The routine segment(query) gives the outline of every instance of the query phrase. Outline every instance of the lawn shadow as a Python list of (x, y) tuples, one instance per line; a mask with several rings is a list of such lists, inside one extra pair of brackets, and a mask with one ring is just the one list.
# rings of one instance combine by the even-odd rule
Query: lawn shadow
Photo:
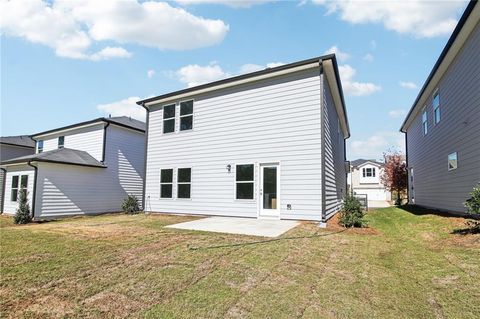
[(466, 213), (454, 212), (446, 211), (435, 209), (428, 208), (420, 206), (407, 204), (407, 205), (398, 206), (399, 208), (404, 210), (410, 213), (418, 216), (429, 215), (434, 215), (442, 217), (452, 218), (475, 219), (479, 219), (480, 216)]

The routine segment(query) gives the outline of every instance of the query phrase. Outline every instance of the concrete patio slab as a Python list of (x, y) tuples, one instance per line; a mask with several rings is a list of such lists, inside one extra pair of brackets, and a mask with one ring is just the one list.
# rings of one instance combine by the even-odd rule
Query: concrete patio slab
[(297, 226), (300, 222), (294, 221), (267, 219), (239, 218), (233, 217), (210, 217), (202, 219), (166, 226), (168, 228), (215, 232), (224, 233), (256, 236), (269, 237), (277, 237)]

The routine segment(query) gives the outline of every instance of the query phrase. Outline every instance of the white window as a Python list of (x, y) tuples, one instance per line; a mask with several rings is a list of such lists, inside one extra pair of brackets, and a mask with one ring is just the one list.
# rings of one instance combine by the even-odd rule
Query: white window
[(189, 100), (191, 101), (185, 101), (180, 103), (180, 131), (191, 130), (193, 127), (193, 100)]
[(186, 199), (192, 198), (191, 197), (191, 168), (178, 168), (177, 173), (177, 198)]
[(173, 192), (173, 169), (161, 169), (160, 175), (160, 198), (172, 198)]
[(376, 176), (376, 172), (375, 168), (363, 168), (363, 177), (374, 177)]
[(254, 199), (254, 164), (243, 164), (241, 165), (236, 165), (236, 199)]
[(449, 171), (457, 169), (458, 165), (457, 154), (457, 152), (455, 152), (448, 155), (448, 169)]
[(425, 107), (422, 114), (422, 121), (423, 131), (424, 135), (427, 135), (428, 131), (427, 114), (427, 112), (426, 107)]
[(440, 122), (441, 118), (440, 101), (438, 89), (437, 90), (434, 94), (433, 99), (434, 118), (434, 123), (436, 124)]
[(11, 193), (10, 200), (15, 203), (18, 199), (19, 190), (20, 191), (26, 192), (26, 190), (28, 186), (28, 175), (14, 175), (16, 176), (12, 176)]
[(58, 139), (58, 148), (63, 148), (64, 146), (64, 136), (59, 136)]
[(175, 110), (176, 106), (177, 105), (173, 104), (171, 105), (167, 105), (163, 107), (163, 133), (170, 133), (175, 131)]
[(37, 153), (41, 153), (43, 152), (44, 142), (43, 140), (39, 140), (38, 142), (37, 140)]

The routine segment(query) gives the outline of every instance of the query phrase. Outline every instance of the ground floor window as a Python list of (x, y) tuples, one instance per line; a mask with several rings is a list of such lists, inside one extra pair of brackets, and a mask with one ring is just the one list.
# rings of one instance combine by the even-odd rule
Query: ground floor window
[(243, 164), (241, 165), (236, 165), (236, 199), (254, 199), (254, 164)]
[(448, 155), (448, 169), (449, 171), (457, 169), (458, 165), (457, 152), (455, 152)]
[(11, 196), (10, 200), (13, 202), (17, 201), (18, 199), (19, 192), (25, 192), (27, 191), (28, 183), (28, 175), (16, 175), (12, 177), (11, 192)]
[(173, 169), (161, 169), (160, 184), (160, 198), (172, 198), (173, 190)]
[(192, 198), (191, 197), (191, 168), (178, 168), (177, 175), (177, 198), (186, 199)]

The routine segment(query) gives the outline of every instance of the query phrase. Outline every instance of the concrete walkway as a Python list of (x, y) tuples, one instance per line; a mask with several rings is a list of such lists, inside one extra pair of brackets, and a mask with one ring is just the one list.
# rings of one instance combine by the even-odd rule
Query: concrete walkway
[(169, 228), (215, 232), (223, 233), (247, 235), (267, 237), (277, 237), (297, 226), (300, 222), (285, 220), (262, 219), (227, 217), (209, 217), (201, 219), (177, 224), (167, 226), (165, 227)]

